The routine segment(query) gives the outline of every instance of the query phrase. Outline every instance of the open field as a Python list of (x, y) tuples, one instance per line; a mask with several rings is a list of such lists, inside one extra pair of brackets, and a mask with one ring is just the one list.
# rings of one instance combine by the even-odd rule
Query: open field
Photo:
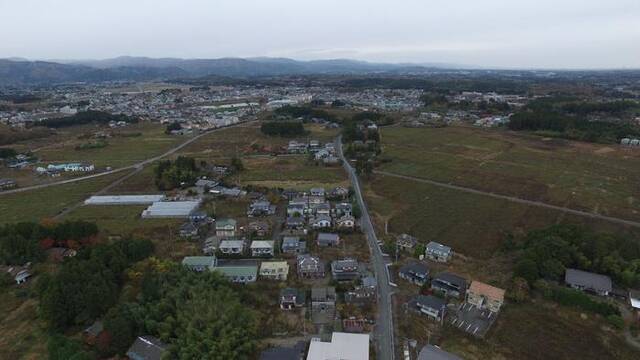
[(468, 256), (487, 259), (499, 249), (507, 233), (521, 234), (531, 229), (544, 227), (559, 222), (568, 222), (586, 225), (596, 230), (638, 235), (638, 230), (591, 219), (587, 219), (554, 211), (473, 194), (465, 193), (407, 180), (376, 175), (366, 187), (366, 197), (375, 222), (379, 228), (384, 228), (384, 223), (388, 221), (388, 230), (392, 233), (409, 233), (426, 242), (437, 241), (451, 246), (459, 253)]
[(304, 154), (299, 156), (287, 156), (269, 157), (271, 156), (246, 158), (244, 160), (245, 171), (241, 172), (239, 177), (242, 184), (250, 184), (269, 187), (273, 187), (307, 189), (315, 186), (334, 187), (337, 185), (349, 185), (342, 167), (325, 167), (307, 163), (307, 158)]
[[(338, 135), (339, 129), (325, 129), (321, 126), (314, 124), (305, 124), (305, 128), (311, 133), (307, 136), (303, 138), (270, 137), (261, 133), (259, 123), (254, 123), (249, 125), (230, 128), (215, 132), (201, 138), (180, 151), (180, 155), (185, 155), (200, 158), (207, 158), (211, 159), (228, 158), (238, 154), (251, 154), (255, 153), (254, 148), (269, 148), (275, 151), (279, 148), (287, 145), (289, 141), (295, 139), (299, 140), (316, 139), (324, 142), (331, 141)], [(273, 151), (266, 151), (269, 153)]]
[(29, 285), (0, 292), (0, 335), (0, 349), (2, 349), (0, 356), (3, 359), (26, 359), (33, 360), (46, 358), (47, 351), (46, 344), (48, 336), (43, 322), (38, 319), (37, 312), (38, 304), (36, 300), (29, 298), (29, 289), (34, 284)]
[(508, 304), (501, 313), (493, 327), (489, 332), (486, 340), (478, 340), (467, 336), (449, 326), (445, 326), (442, 345), (444, 349), (456, 353), (469, 360), (492, 359), (572, 359), (637, 359), (640, 353), (627, 345), (619, 334), (607, 328), (603, 320), (590, 314), (583, 319), (577, 311), (536, 300), (536, 302), (520, 305)]
[[(164, 134), (164, 127), (158, 124), (136, 124), (122, 129), (114, 130), (114, 133), (141, 133), (141, 136), (115, 136), (105, 139), (108, 144), (105, 148), (76, 150), (76, 146), (87, 143), (90, 139), (79, 139), (75, 137), (68, 137), (64, 141), (41, 148), (35, 153), (43, 163), (56, 162), (81, 161), (93, 163), (99, 168), (109, 166), (115, 168), (130, 165), (160, 154), (187, 138), (179, 136), (172, 136)], [(93, 129), (97, 131), (102, 129)]]
[(92, 179), (68, 184), (52, 186), (47, 188), (12, 194), (4, 195), (0, 196), (0, 224), (5, 223), (21, 221), (38, 221), (43, 218), (54, 216), (66, 208), (76, 204), (108, 185), (117, 179), (125, 175), (125, 173), (116, 173)]
[(640, 152), (618, 147), (573, 142), (557, 139), (549, 139), (500, 131), (493, 131), (464, 127), (451, 127), (432, 129), (418, 129), (393, 127), (382, 130), (383, 154), (393, 160), (381, 166), (381, 170), (469, 187), (481, 190), (539, 201), (631, 220), (640, 220), (640, 188), (636, 181), (640, 176)]

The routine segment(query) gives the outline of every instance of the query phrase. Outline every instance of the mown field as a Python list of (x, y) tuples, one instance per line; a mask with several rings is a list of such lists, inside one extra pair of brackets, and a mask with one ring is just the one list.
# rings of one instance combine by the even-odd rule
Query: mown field
[(0, 195), (0, 224), (5, 223), (23, 221), (38, 221), (44, 218), (53, 217), (65, 209), (78, 203), (105, 187), (119, 178), (125, 175), (125, 173), (117, 173), (68, 184), (58, 185), (36, 190), (4, 195)]
[(637, 181), (640, 176), (640, 152), (613, 146), (571, 142), (559, 139), (549, 139), (533, 136), (463, 127), (450, 127), (434, 129), (418, 129), (394, 127), (383, 129), (382, 134), (384, 156), (392, 161), (382, 165), (379, 170), (471, 187), (476, 189), (533, 200), (634, 220), (640, 220), (640, 187)]
[[(145, 123), (130, 126), (114, 131), (114, 133), (141, 133), (141, 136), (114, 136), (104, 140), (108, 145), (102, 148), (77, 150), (77, 146), (93, 141), (89, 139), (80, 139), (76, 136), (68, 136), (62, 141), (39, 148), (35, 153), (43, 163), (79, 161), (92, 163), (101, 168), (109, 166), (115, 168), (130, 165), (161, 154), (176, 145), (186, 140), (186, 137), (165, 135), (164, 127), (158, 124), (149, 124)], [(92, 131), (99, 131), (104, 129), (96, 128)]]

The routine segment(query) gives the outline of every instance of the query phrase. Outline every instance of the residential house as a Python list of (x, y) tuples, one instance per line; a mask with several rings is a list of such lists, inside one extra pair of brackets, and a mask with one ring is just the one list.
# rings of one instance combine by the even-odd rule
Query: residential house
[(636, 320), (636, 321), (640, 321), (640, 290), (637, 290), (633, 289), (629, 291), (629, 295), (628, 295), (631, 307), (633, 309)]
[(607, 296), (612, 290), (612, 282), (609, 276), (589, 272), (575, 269), (566, 269), (565, 276), (565, 283), (572, 288), (593, 293), (602, 296)]
[(262, 351), (258, 360), (303, 360), (306, 349), (306, 343), (301, 341), (294, 346), (290, 347), (278, 346), (269, 348)]
[(289, 254), (295, 254), (304, 253), (306, 250), (306, 242), (300, 240), (300, 237), (294, 236), (284, 236), (282, 242), (282, 248), (281, 246), (282, 253)]
[(303, 217), (288, 217), (285, 222), (285, 226), (287, 229), (298, 230), (304, 229), (305, 225), (305, 221)]
[(303, 203), (289, 203), (287, 207), (287, 216), (290, 217), (300, 217), (304, 216), (307, 212), (308, 206), (305, 201), (304, 205)]
[(90, 345), (95, 345), (99, 336), (101, 335), (104, 330), (104, 326), (102, 321), (96, 320), (94, 323), (83, 331), (83, 338), (85, 342)]
[(260, 200), (254, 202), (250, 204), (247, 213), (248, 217), (269, 216), (275, 214), (276, 210), (276, 206), (272, 205), (269, 201), (264, 200)]
[(186, 268), (192, 271), (199, 272), (210, 271), (214, 270), (217, 265), (217, 260), (215, 256), (188, 256), (183, 258), (182, 265)]
[(322, 202), (324, 203), (317, 204), (313, 204), (311, 207), (312, 212), (316, 214), (318, 216), (322, 215), (326, 216), (330, 216), (331, 214), (331, 205), (326, 202)]
[(215, 254), (220, 244), (220, 239), (216, 236), (212, 236), (205, 239), (202, 245), (202, 252), (207, 255), (211, 255)]
[(417, 360), (462, 360), (462, 358), (460, 357), (445, 351), (438, 347), (433, 345), (425, 345), (421, 350), (418, 355)]
[(280, 308), (284, 310), (291, 310), (303, 306), (305, 303), (305, 296), (304, 292), (297, 289), (291, 288), (285, 288), (280, 291)]
[(163, 356), (167, 351), (167, 345), (155, 337), (147, 335), (138, 337), (129, 349), (127, 350), (126, 355), (130, 360), (161, 360)]
[(245, 242), (244, 240), (224, 240), (220, 242), (219, 249), (222, 254), (227, 255), (240, 255), (244, 252)]
[(288, 276), (289, 270), (289, 266), (287, 261), (265, 261), (261, 263), (260, 270), (260, 276), (271, 280), (286, 281)]
[(212, 189), (219, 185), (219, 182), (212, 180), (202, 179), (200, 179), (196, 181), (195, 186), (202, 192), (208, 192)]
[(457, 275), (447, 272), (443, 272), (433, 277), (431, 281), (431, 289), (435, 291), (443, 293), (446, 296), (457, 298), (463, 297), (466, 291), (467, 283), (465, 279)]
[(267, 237), (270, 233), (270, 225), (268, 222), (264, 221), (252, 221), (248, 226), (248, 232), (253, 235), (257, 237), (262, 238)]
[(314, 205), (325, 203), (325, 196), (314, 195), (310, 195), (306, 198), (310, 207)]
[(498, 313), (504, 302), (504, 298), (505, 290), (477, 281), (472, 281), (470, 286), (466, 293), (466, 303), (472, 305), (481, 310), (487, 309), (494, 313)]
[(350, 304), (361, 305), (370, 303), (374, 301), (376, 297), (376, 293), (377, 283), (375, 278), (371, 276), (367, 276), (362, 279), (362, 284), (354, 287), (354, 289), (346, 291), (344, 295), (345, 302)]
[(307, 254), (305, 255), (299, 255), (297, 259), (297, 267), (298, 275), (303, 278), (323, 278), (325, 275), (325, 263), (318, 257), (312, 256)]
[(306, 143), (302, 143), (295, 140), (291, 140), (288, 144), (287, 151), (290, 154), (302, 154), (307, 152), (308, 145)]
[(326, 194), (326, 192), (324, 188), (319, 187), (317, 188), (311, 188), (309, 192), (311, 196), (313, 196), (324, 197)]
[(429, 270), (427, 266), (423, 263), (417, 262), (412, 262), (401, 267), (399, 271), (399, 277), (416, 285), (421, 286), (425, 285), (428, 280)]
[(402, 250), (413, 251), (413, 250), (417, 244), (418, 240), (417, 238), (407, 234), (401, 234), (396, 237), (396, 242), (399, 249)]
[(425, 256), (429, 259), (439, 262), (448, 262), (453, 255), (452, 249), (449, 247), (433, 241), (427, 244), (425, 252)]
[(236, 283), (240, 283), (244, 284), (256, 281), (258, 272), (258, 267), (256, 263), (252, 262), (243, 262), (245, 263), (230, 264), (226, 264), (222, 266), (218, 266), (215, 270), (219, 272), (224, 276), (230, 281)]
[(368, 334), (356, 334), (337, 332), (333, 332), (331, 342), (324, 342), (319, 339), (311, 339), (310, 346), (306, 360), (327, 360), (331, 359), (352, 360), (369, 360), (370, 339)]
[(444, 299), (431, 295), (427, 296), (421, 295), (416, 295), (409, 303), (409, 307), (437, 321), (442, 321), (446, 314), (446, 302)]
[(353, 208), (351, 204), (343, 202), (344, 203), (339, 203), (335, 205), (335, 216), (339, 218), (339, 217), (348, 216), (353, 216)]
[(340, 230), (353, 230), (355, 227), (355, 218), (351, 216), (347, 215), (346, 215), (336, 220), (336, 228)]
[(234, 237), (236, 234), (236, 227), (237, 223), (235, 219), (218, 219), (215, 224), (216, 236), (223, 237)]
[(188, 239), (194, 239), (198, 237), (199, 230), (198, 227), (191, 222), (185, 222), (187, 223), (183, 223), (180, 227), (179, 232), (180, 237)]
[(330, 216), (326, 215), (317, 215), (309, 220), (309, 223), (312, 228), (317, 229), (324, 229), (331, 228), (332, 224), (332, 220)]
[(357, 260), (350, 258), (346, 258), (348, 259), (336, 260), (331, 263), (331, 270), (333, 279), (339, 281), (352, 281), (358, 279), (360, 276), (359, 269), (359, 265)]
[(323, 247), (333, 247), (338, 246), (340, 242), (340, 238), (338, 234), (330, 233), (319, 233), (317, 236), (317, 242), (318, 246)]
[(336, 293), (334, 287), (315, 287), (311, 289), (311, 293), (312, 311), (317, 312), (334, 312), (336, 303)]
[(345, 199), (347, 198), (349, 194), (349, 190), (347, 188), (343, 187), (337, 187), (332, 189), (329, 193), (329, 197), (333, 199)]
[(274, 241), (255, 240), (251, 243), (250, 248), (252, 257), (270, 257), (274, 256)]

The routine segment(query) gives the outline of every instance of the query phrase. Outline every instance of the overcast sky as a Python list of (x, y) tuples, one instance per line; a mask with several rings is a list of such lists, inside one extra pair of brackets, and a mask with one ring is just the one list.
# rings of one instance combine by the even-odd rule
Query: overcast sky
[(447, 63), (482, 66), (539, 68), (640, 68), (640, 0), (339, 0), (18, 0), (0, 0), (0, 57), (25, 57), (31, 59), (96, 59), (125, 55), (159, 57), (201, 58), (272, 56), (306, 59), (347, 58), (385, 62)]

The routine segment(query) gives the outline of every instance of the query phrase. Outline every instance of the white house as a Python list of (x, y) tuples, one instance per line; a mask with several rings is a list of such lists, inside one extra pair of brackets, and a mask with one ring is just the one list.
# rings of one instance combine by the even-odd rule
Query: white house
[(250, 249), (253, 257), (259, 257), (274, 256), (274, 241), (255, 240), (251, 244)]

